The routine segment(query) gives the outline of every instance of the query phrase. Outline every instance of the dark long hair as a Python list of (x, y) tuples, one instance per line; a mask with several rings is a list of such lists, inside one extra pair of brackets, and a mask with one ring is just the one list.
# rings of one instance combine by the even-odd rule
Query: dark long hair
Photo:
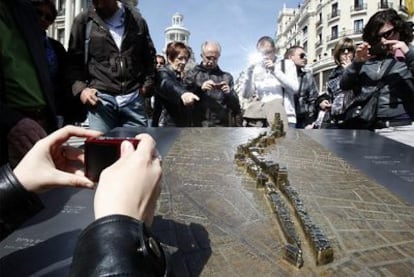
[(402, 18), (398, 14), (394, 9), (386, 9), (388, 10), (379, 11), (372, 15), (364, 28), (363, 33), (363, 37), (362, 35), (363, 40), (371, 44), (374, 44), (378, 42), (378, 38), (377, 36), (380, 29), (388, 22), (393, 25), (394, 29), (399, 33), (400, 37), (400, 41), (404, 41), (406, 44), (410, 44), (413, 40), (413, 32), (412, 25), (407, 22)]

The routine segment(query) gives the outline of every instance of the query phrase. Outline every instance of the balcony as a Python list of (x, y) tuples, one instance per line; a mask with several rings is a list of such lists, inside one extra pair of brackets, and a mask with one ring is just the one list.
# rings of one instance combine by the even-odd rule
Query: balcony
[(340, 16), (340, 10), (337, 10), (335, 11), (330, 14), (328, 14), (328, 20), (331, 20)]
[(322, 40), (320, 40), (315, 43), (315, 48), (321, 47), (322, 45)]
[(322, 19), (319, 19), (316, 23), (316, 27), (319, 27), (322, 23)]
[(367, 10), (367, 5), (365, 2), (364, 4), (354, 5), (350, 7), (350, 9), (351, 13), (360, 12), (366, 12)]
[(379, 3), (378, 4), (378, 9), (388, 9), (393, 8), (393, 3), (387, 2), (381, 2)]
[(339, 35), (336, 33), (334, 33), (329, 36), (327, 36), (327, 42), (330, 42), (331, 41), (339, 38)]
[(363, 33), (363, 28), (356, 28), (355, 30), (354, 28), (352, 35), (358, 35)]

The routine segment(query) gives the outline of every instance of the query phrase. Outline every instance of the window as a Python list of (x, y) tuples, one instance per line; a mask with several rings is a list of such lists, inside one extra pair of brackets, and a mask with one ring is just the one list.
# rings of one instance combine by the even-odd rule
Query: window
[(320, 14), (317, 16), (319, 16), (318, 20), (316, 24), (317, 26), (321, 25), (322, 21), (322, 13), (318, 13)]
[(364, 19), (358, 19), (360, 20), (355, 20), (354, 23), (354, 33), (362, 33), (364, 25), (363, 20)]
[(58, 29), (57, 32), (57, 40), (63, 44), (64, 44), (64, 36), (65, 34), (64, 29)]
[(380, 8), (381, 8), (385, 9), (390, 8), (388, 2), (388, 0), (381, 0), (380, 3)]
[(57, 6), (58, 14), (59, 15), (64, 15), (65, 13), (66, 0), (60, 0), (58, 3), (58, 8)]
[(359, 10), (363, 9), (363, 0), (354, 0), (354, 4), (355, 10)]
[(332, 6), (332, 17), (335, 17), (339, 15), (338, 12), (338, 3), (334, 3)]
[(333, 26), (331, 29), (331, 40), (338, 38), (338, 26), (336, 25), (337, 26)]

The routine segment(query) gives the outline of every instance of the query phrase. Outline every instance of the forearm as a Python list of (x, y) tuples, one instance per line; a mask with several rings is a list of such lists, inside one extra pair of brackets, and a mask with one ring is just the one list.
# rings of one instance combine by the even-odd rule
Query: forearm
[(289, 60), (285, 60), (285, 72), (279, 69), (275, 69), (274, 73), (276, 77), (285, 89), (285, 90), (289, 92), (293, 92), (297, 93), (299, 89), (299, 81), (295, 64), (291, 61)]
[(351, 65), (346, 68), (342, 75), (340, 79), (340, 88), (343, 90), (347, 90), (351, 89), (359, 84), (359, 77), (358, 79), (359, 72), (363, 64), (363, 62), (357, 62), (355, 61), (351, 63)]
[(186, 88), (171, 78), (170, 77), (167, 72), (159, 72), (160, 74), (158, 83), (156, 91), (157, 95), (164, 100), (177, 105), (181, 104), (181, 95), (186, 92)]
[(127, 216), (121, 215), (112, 215), (97, 220), (92, 223), (82, 232), (76, 246), (70, 272), (70, 276), (92, 276), (98, 272), (102, 275), (131, 276), (164, 276), (167, 268), (164, 252), (160, 245), (145, 228), (143, 222)]
[(299, 82), (297, 76), (298, 75), (294, 75), (286, 74), (280, 71), (276, 71), (275, 74), (276, 77), (282, 85), (286, 90), (286, 91), (295, 92), (297, 93), (299, 89)]
[(410, 46), (412, 47), (409, 47), (409, 51), (405, 54), (407, 67), (408, 67), (414, 77), (414, 46)]
[(0, 239), (4, 238), (26, 220), (34, 215), (43, 208), (43, 206), (39, 198), (33, 193), (28, 192), (20, 183), (12, 171), (9, 165), (0, 167), (0, 206), (1, 204), (0, 213)]

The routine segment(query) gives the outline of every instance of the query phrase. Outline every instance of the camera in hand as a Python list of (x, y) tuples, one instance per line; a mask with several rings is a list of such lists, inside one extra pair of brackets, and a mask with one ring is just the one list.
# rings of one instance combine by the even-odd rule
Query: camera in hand
[(222, 89), (222, 88), (224, 84), (222, 83), (215, 83), (214, 86), (214, 88), (219, 90)]
[(381, 43), (377, 43), (377, 44), (371, 46), (370, 50), (369, 48), (370, 55), (377, 56), (384, 56), (388, 53), (389, 49), (388, 45), (385, 45)]
[(100, 137), (93, 138), (85, 140), (85, 176), (94, 181), (98, 181), (100, 175), (103, 169), (111, 165), (120, 158), (120, 147), (121, 143), (125, 140), (130, 141), (133, 145), (135, 149), (138, 144), (138, 140), (134, 138)]

